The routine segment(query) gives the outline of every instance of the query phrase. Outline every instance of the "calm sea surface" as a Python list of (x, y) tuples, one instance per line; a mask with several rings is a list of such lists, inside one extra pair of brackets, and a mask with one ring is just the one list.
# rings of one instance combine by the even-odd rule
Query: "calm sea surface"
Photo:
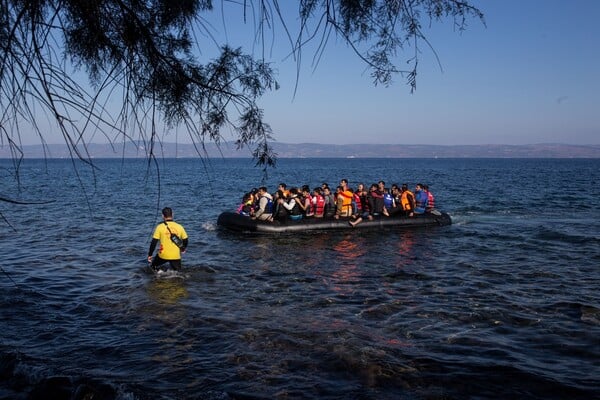
[[(266, 179), (250, 160), (159, 160), (156, 165), (143, 160), (95, 160), (95, 169), (67, 160), (24, 160), (17, 183), (10, 160), (0, 160), (0, 196), (38, 204), (23, 205), (0, 202), (2, 255), (0, 262), (0, 399), (82, 399), (94, 392), (94, 399), (449, 399), (600, 399), (600, 160), (430, 159), (282, 159)], [(382, 232), (353, 231), (252, 236), (221, 231), (215, 224), (220, 211), (235, 209), (244, 191), (265, 183), (271, 191), (281, 181), (294, 185), (338, 184), (340, 178), (348, 178), (353, 188), (358, 182), (429, 183), (439, 209), (449, 212), (455, 223), (450, 227)], [(145, 259), (152, 232), (163, 206), (175, 209), (175, 219), (186, 227), (191, 243), (184, 257), (184, 272), (156, 276), (148, 272)]]

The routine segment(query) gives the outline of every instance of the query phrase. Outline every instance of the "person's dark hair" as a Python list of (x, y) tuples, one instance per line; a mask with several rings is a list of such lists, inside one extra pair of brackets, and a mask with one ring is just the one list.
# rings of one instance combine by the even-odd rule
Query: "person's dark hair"
[(286, 184), (285, 183), (281, 183), (278, 185), (285, 189), (287, 188)]
[(169, 218), (173, 216), (173, 212), (171, 208), (170, 207), (166, 207), (162, 209), (162, 214), (165, 218)]
[(262, 186), (258, 188), (260, 189), (259, 190), (261, 191), (268, 192), (268, 191), (266, 186)]
[(426, 184), (424, 184), (423, 187), (424, 190), (427, 191), (429, 190), (429, 186)]
[(310, 189), (308, 185), (303, 185), (301, 190), (303, 191), (301, 192), (310, 192)]

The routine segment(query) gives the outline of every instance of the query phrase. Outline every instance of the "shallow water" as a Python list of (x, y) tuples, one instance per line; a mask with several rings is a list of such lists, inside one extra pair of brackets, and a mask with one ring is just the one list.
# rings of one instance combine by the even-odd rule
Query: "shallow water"
[[(23, 205), (0, 203), (0, 211), (9, 222), (0, 232), (3, 251), (1, 293), (0, 398), (27, 398), (57, 387), (76, 398), (88, 387), (113, 399), (234, 399), (238, 398), (331, 399), (597, 398), (600, 391), (600, 271), (600, 160), (532, 160), (282, 159), (266, 179), (250, 160), (173, 160), (159, 160), (160, 174), (144, 160), (95, 160), (96, 170), (65, 160), (26, 160), (20, 169), (20, 186), (15, 185), (8, 160), (0, 161), (3, 196), (47, 204)], [(430, 183), (437, 206), (453, 215), (452, 227), (380, 232), (355, 231), (252, 236), (219, 230), (214, 223), (220, 211), (234, 209), (245, 190), (265, 183), (272, 191), (278, 183), (319, 185), (323, 180), (335, 185), (344, 176), (351, 182)], [(175, 219), (185, 226), (191, 240), (181, 273), (149, 274), (144, 260), (160, 208), (167, 205), (175, 209)]]

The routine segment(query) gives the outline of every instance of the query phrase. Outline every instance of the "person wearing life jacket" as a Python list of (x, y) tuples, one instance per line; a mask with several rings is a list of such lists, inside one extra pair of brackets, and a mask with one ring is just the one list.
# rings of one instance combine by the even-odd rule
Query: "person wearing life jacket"
[(370, 220), (374, 216), (380, 216), (383, 212), (383, 193), (379, 191), (380, 184), (372, 184), (367, 195), (368, 203), (369, 201), (370, 215)]
[(357, 189), (353, 191), (352, 208), (352, 216), (356, 218), (357, 217), (362, 215), (362, 202), (360, 194), (362, 192), (358, 186)]
[(402, 184), (401, 189), (395, 188), (397, 201), (396, 199), (395, 205), (392, 209), (388, 211), (389, 216), (398, 215), (412, 216), (415, 205), (414, 195), (408, 188), (408, 184)]
[(301, 191), (301, 197), (299, 200), (298, 204), (302, 212), (305, 217), (310, 217), (314, 216), (314, 210), (312, 206), (312, 198), (310, 192), (309, 185), (303, 185)]
[(286, 199), (290, 196), (290, 190), (287, 189), (287, 185), (284, 183), (280, 183), (278, 186), (278, 191), (281, 191), (283, 198)]
[(328, 186), (326, 186), (323, 190), (323, 196), (325, 201), (324, 212), (324, 217), (327, 218), (334, 218), (337, 209), (336, 204), (335, 197)]
[(405, 215), (412, 216), (416, 205), (415, 200), (415, 195), (408, 189), (408, 185), (406, 184), (402, 184), (401, 191), (401, 206), (405, 214)]
[(428, 185), (424, 184), (423, 187), (424, 191), (427, 193), (428, 197), (428, 202), (426, 208), (426, 212), (430, 213), (435, 207), (435, 200), (434, 196), (429, 189)]
[(323, 218), (325, 213), (325, 199), (323, 196), (323, 192), (320, 186), (313, 189), (312, 204), (312, 208), (314, 211), (314, 218)]
[(299, 205), (300, 200), (298, 194), (299, 193), (297, 188), (291, 188), (289, 192), (290, 193), (289, 197), (286, 202), (282, 199), (279, 200), (284, 208), (288, 211), (288, 215), (290, 219), (294, 220), (298, 220), (302, 219), (302, 211)]
[(258, 188), (257, 197), (258, 195), (258, 206), (253, 215), (252, 218), (264, 221), (271, 220), (273, 215), (274, 207), (273, 199), (271, 195), (268, 191), (266, 187), (262, 186), (263, 187)]
[(384, 197), (384, 204), (383, 215), (388, 216), (394, 215), (398, 213), (400, 208), (400, 191), (397, 184), (393, 183), (391, 187), (391, 194), (390, 192), (391, 199), (386, 202)]
[(282, 191), (278, 190), (273, 197), (273, 208), (272, 220), (280, 222), (286, 222), (288, 215), (288, 211), (284, 208), (283, 203), (285, 202)]
[(250, 198), (252, 202), (252, 204), (253, 210), (257, 206), (259, 198), (258, 193), (258, 188), (252, 188), (250, 192)]
[(428, 201), (428, 197), (427, 193), (423, 189), (423, 185), (420, 183), (418, 183), (415, 188), (415, 203), (414, 214), (421, 214), (425, 213), (427, 207)]
[(388, 210), (394, 207), (394, 200), (393, 196), (389, 191), (388, 189), (385, 189), (383, 196), (384, 213), (385, 215), (385, 210)]
[(253, 197), (251, 193), (249, 192), (244, 194), (242, 201), (236, 210), (238, 214), (245, 216), (250, 216), (252, 212), (253, 201)]
[(336, 199), (336, 212), (334, 216), (335, 219), (350, 217), (352, 214), (352, 204), (353, 194), (346, 188), (345, 190), (343, 185), (337, 186)]
[(373, 219), (381, 214), (383, 210), (383, 195), (379, 193), (377, 184), (372, 184), (369, 189), (368, 193), (365, 195), (366, 201), (363, 206), (363, 213), (359, 216), (353, 220), (349, 221), (349, 224), (354, 227), (360, 223), (366, 218), (369, 220), (373, 220)]

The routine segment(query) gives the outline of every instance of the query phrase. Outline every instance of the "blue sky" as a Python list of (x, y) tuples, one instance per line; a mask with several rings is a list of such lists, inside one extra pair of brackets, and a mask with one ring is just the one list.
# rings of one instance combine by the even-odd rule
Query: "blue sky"
[[(280, 25), (275, 26), (274, 37), (267, 39), (266, 58), (278, 72), (279, 90), (266, 94), (259, 102), (278, 142), (290, 143), (356, 144), (361, 143), (392, 144), (514, 144), (553, 143), (600, 145), (600, 0), (473, 0), (472, 4), (484, 11), (486, 26), (476, 20), (470, 20), (468, 29), (462, 33), (455, 31), (451, 20), (433, 24), (425, 32), (441, 63), (441, 68), (432, 51), (423, 45), (418, 73), (417, 90), (413, 95), (400, 75), (390, 87), (374, 86), (367, 68), (342, 41), (331, 38), (324, 53), (315, 67), (313, 59), (316, 42), (304, 49), (297, 90), (295, 94), (297, 66), (295, 61), (286, 57), (290, 49)], [(252, 35), (255, 28), (249, 16), (247, 25), (242, 23), (241, 2), (215, 1), (216, 11), (204, 16), (211, 24), (213, 36), (260, 57), (264, 49), (253, 43)], [(161, 140), (186, 142), (186, 134), (180, 129), (165, 132)], [(282, 5), (291, 9), (287, 16), (293, 16), (298, 2), (291, 0), (279, 0)], [(47, 143), (62, 143), (63, 138), (48, 131), (45, 137)], [(204, 55), (211, 53), (209, 40), (201, 37), (200, 47)], [(37, 136), (22, 134), (23, 144), (39, 143)], [(92, 134), (87, 141), (96, 142), (107, 141), (101, 134)], [(412, 49), (398, 55), (400, 65), (410, 57)], [(230, 132), (222, 132), (225, 140), (236, 139)]]
[[(305, 50), (297, 91), (294, 97), (296, 66), (295, 61), (283, 58), (288, 50), (285, 41), (277, 39), (269, 57), (279, 72), (280, 90), (265, 95), (260, 103), (278, 141), (289, 143), (311, 142), (337, 144), (361, 143), (426, 144), (518, 144), (543, 143), (600, 144), (600, 23), (600, 0), (503, 0), (499, 1), (472, 1), (484, 12), (486, 26), (473, 19), (465, 32), (455, 32), (451, 21), (434, 24), (426, 33), (441, 62), (441, 70), (432, 51), (424, 47), (421, 57), (416, 93), (412, 94), (402, 77), (398, 76), (391, 87), (373, 86), (369, 72), (347, 46), (333, 38), (316, 67), (312, 63), (313, 52), (309, 48)], [(253, 30), (251, 25), (233, 27), (228, 23), (227, 36), (232, 44), (238, 44), (239, 35), (249, 35)], [(410, 58), (410, 53), (398, 55), (401, 61)], [(233, 18), (231, 10), (226, 10), (227, 21)], [(223, 26), (215, 23), (215, 30)]]

